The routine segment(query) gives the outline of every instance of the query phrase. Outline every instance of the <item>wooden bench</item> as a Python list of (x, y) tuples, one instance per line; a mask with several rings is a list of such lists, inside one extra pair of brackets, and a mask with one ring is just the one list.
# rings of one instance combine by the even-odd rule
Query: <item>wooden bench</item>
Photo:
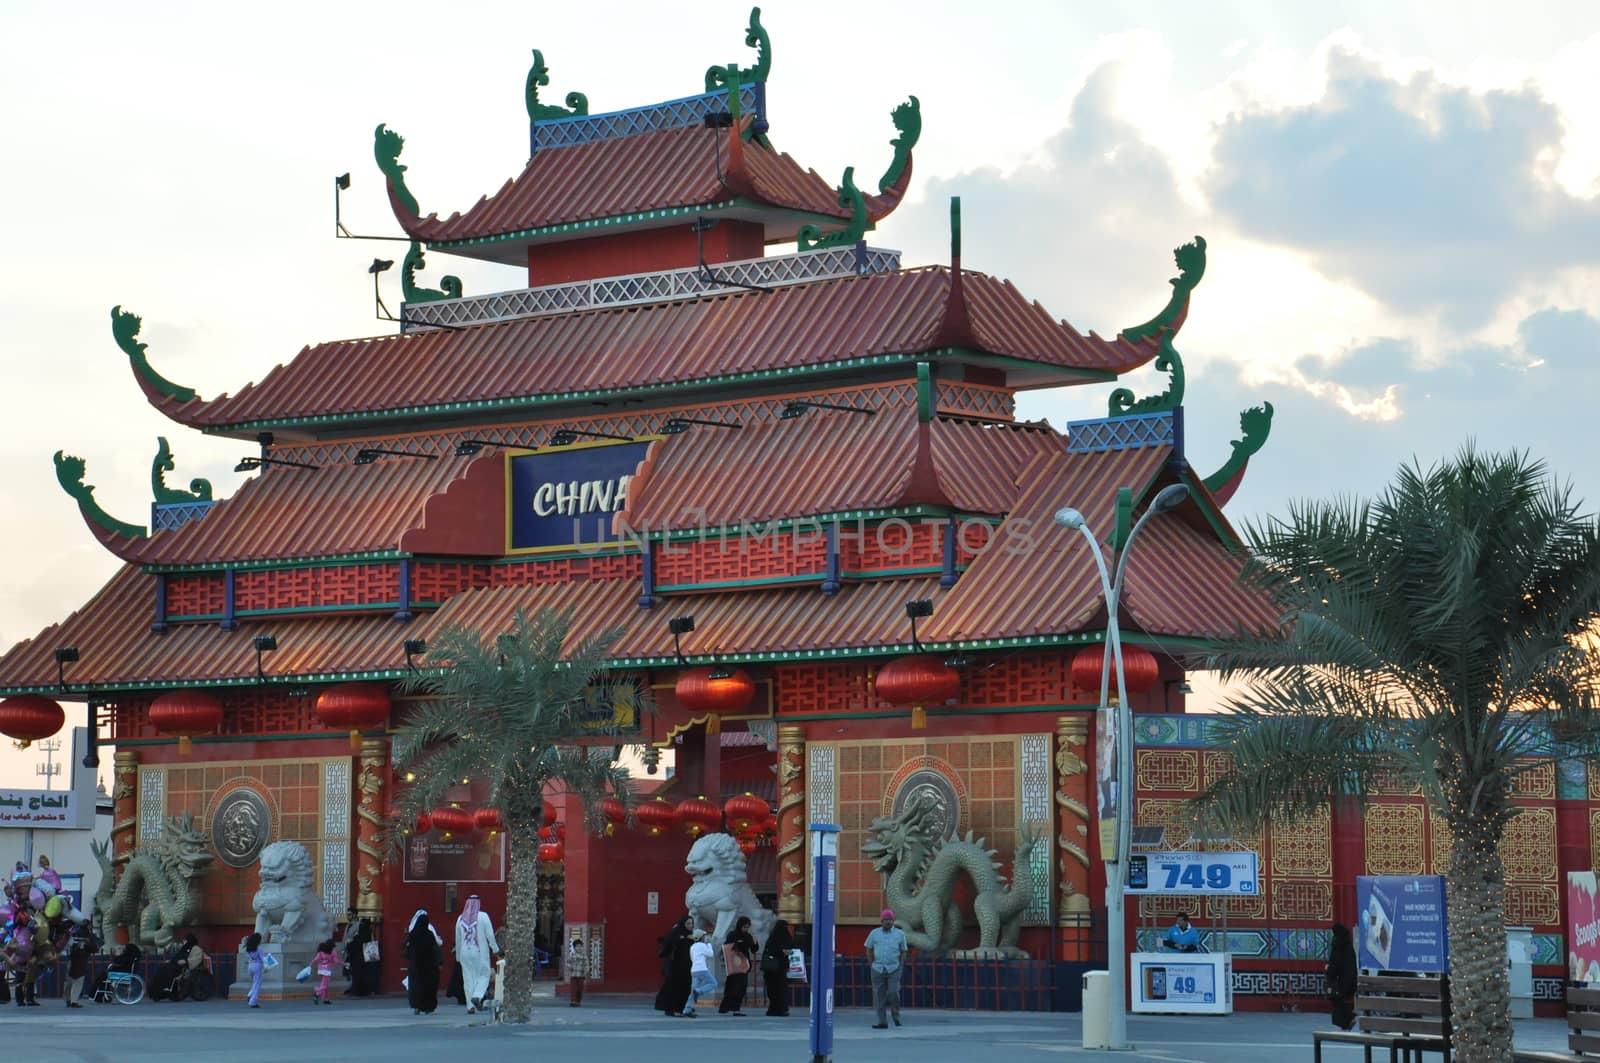
[(1421, 1062), (1423, 1052), (1440, 1053), (1444, 1063), (1449, 1063), (1451, 1026), (1448, 978), (1390, 975), (1360, 975), (1358, 979), (1356, 1008), (1360, 1015), (1360, 1031), (1323, 1030), (1313, 1033), (1315, 1063), (1321, 1063), (1323, 1042), (1361, 1045), (1366, 1063), (1371, 1063), (1373, 1048), (1387, 1048), (1390, 1063)]
[(1513, 1055), (1514, 1063), (1580, 1063), (1585, 1060), (1600, 1060), (1600, 989), (1570, 987), (1566, 989), (1566, 1016), (1569, 1029), (1569, 1053), (1525, 1050), (1514, 1050)]

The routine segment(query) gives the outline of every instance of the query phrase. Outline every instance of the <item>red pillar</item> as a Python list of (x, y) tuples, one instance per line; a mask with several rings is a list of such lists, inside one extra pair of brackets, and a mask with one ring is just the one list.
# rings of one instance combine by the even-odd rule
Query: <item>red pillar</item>
[(1331, 811), (1333, 858), (1333, 910), (1335, 920), (1354, 927), (1358, 917), (1356, 897), (1356, 877), (1364, 873), (1364, 818), (1359, 800), (1351, 795), (1340, 795), (1333, 800)]

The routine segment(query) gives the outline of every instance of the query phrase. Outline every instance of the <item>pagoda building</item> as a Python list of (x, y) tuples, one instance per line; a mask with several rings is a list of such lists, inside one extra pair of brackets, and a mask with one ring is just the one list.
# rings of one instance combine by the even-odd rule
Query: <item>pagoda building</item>
[[(1268, 604), (1238, 583), (1242, 544), (1221, 511), (1270, 425), (1271, 407), (1246, 412), (1232, 461), (1205, 477), (1186, 461), (1178, 336), (1206, 263), (1203, 239), (1182, 247), (1166, 305), (1148, 322), (1105, 336), (1074, 329), (1006, 282), (962, 265), (959, 203), (952, 203), (950, 262), (910, 269), (866, 238), (906, 195), (922, 119), (916, 96), (893, 108), (888, 163), (874, 182), (847, 168), (836, 185), (775, 149), (765, 95), (772, 48), (755, 11), (746, 32), (753, 63), (710, 68), (701, 93), (594, 115), (581, 92), (543, 103), (550, 75), (539, 51), (525, 82), (531, 158), (498, 192), (449, 217), (424, 212), (407, 186), (402, 137), (380, 124), (374, 150), (396, 221), (412, 242), (400, 271), (405, 298), (396, 335), (317, 343), (234, 394), (206, 398), (160, 374), (131, 311), (112, 310), (112, 333), (147, 401), (180, 426), (257, 445), (256, 474), (226, 499), (165, 484), (176, 463), (163, 440), (149, 524), (126, 523), (99, 507), (82, 460), (57, 453), (57, 473), (93, 536), (124, 565), (80, 610), (0, 656), (0, 696), (78, 702), (115, 752), (114, 864), (159, 836), (165, 816), (191, 814), (214, 846), (196, 931), (212, 949), (229, 952), (250, 923), (260, 847), (284, 839), (306, 846), (325, 907), (380, 920), (383, 955), (398, 958), (408, 915), (423, 906), (445, 921), (470, 891), (503, 913), (506, 851), (467, 778), (453, 807), (392, 858), (380, 838), (397, 787), (387, 734), (407, 711), (399, 688), (442, 626), (503, 631), (518, 611), (572, 609), (574, 639), (622, 627), (611, 668), (652, 686), (658, 711), (628, 723), (651, 771), (670, 749), (676, 766), (639, 819), (597, 836), (557, 798), (541, 924), (590, 943), (593, 979), (610, 990), (646, 988), (659, 976), (652, 942), (681, 911), (689, 835), (675, 806), (704, 797), (714, 812), (749, 793), (737, 820), (752, 887), (794, 925), (808, 922), (806, 822), (840, 824), (839, 952), (853, 954), (885, 903), (885, 882), (862, 849), (872, 822), (928, 798), (946, 831), (988, 839), (1004, 877), (1029, 897), (1017, 943), (1036, 968), (1092, 962), (1105, 933), (1091, 766), (1107, 612), (1093, 552), (1053, 514), (1070, 505), (1105, 542), (1120, 541), (1164, 486), (1185, 486), (1183, 503), (1150, 519), (1129, 559), (1120, 615), (1134, 709), (1145, 720), (1183, 722), (1184, 657), (1237, 630), (1275, 622)], [(1109, 416), (1057, 428), (1014, 418), (1018, 391), (1061, 386), (1106, 386)], [(451, 276), (426, 287), (427, 256), (450, 254), (527, 267), (526, 288), (469, 296)], [(1167, 374), (1166, 392), (1139, 399), (1115, 380), (1150, 363)], [(253, 834), (228, 816), (241, 802), (260, 812)], [(1142, 759), (1137, 792), (1166, 792)], [(404, 970), (388, 962), (383, 985), (396, 988)], [(1014, 838), (1041, 839), (1016, 861)]]

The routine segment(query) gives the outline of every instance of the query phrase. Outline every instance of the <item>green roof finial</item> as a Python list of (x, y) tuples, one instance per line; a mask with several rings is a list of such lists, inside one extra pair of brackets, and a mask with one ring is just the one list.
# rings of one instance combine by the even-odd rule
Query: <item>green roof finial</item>
[(1215, 493), (1224, 487), (1240, 473), (1250, 458), (1262, 448), (1270, 434), (1274, 410), (1271, 402), (1264, 402), (1261, 406), (1251, 407), (1241, 413), (1239, 422), (1244, 438), (1231, 442), (1232, 453), (1228, 461), (1216, 472), (1202, 481), (1209, 492)]
[(403, 262), (401, 275), (403, 299), (405, 303), (423, 303), (461, 298), (464, 290), (459, 276), (446, 275), (441, 278), (441, 290), (431, 289), (416, 284), (416, 273), (425, 267), (425, 258), (421, 244), (413, 239)]
[(127, 538), (146, 538), (148, 533), (145, 528), (116, 520), (104, 511), (93, 497), (94, 487), (83, 482), (86, 466), (82, 458), (64, 455), (64, 451), (56, 451), (54, 460), (58, 481), (64, 490), (77, 501), (88, 518), (95, 524), (106, 530)]
[(158, 437), (159, 449), (152, 462), (151, 476), (154, 501), (160, 505), (212, 501), (212, 484), (206, 479), (198, 478), (191, 480), (189, 492), (169, 487), (165, 481), (165, 474), (175, 470), (175, 465), (168, 441), (165, 437)]
[(1181, 355), (1172, 345), (1170, 332), (1162, 337), (1160, 350), (1154, 362), (1155, 370), (1170, 374), (1167, 388), (1159, 394), (1137, 400), (1131, 388), (1119, 387), (1112, 392), (1108, 401), (1108, 417), (1164, 412), (1175, 409), (1182, 404), (1185, 391), (1185, 375)]
[(421, 213), (417, 200), (406, 186), (404, 175), (407, 167), (398, 161), (404, 145), (404, 138), (396, 132), (387, 129), (385, 124), (380, 123), (375, 130), (374, 154), (378, 166), (388, 180), (390, 187), (405, 208), (413, 215), (420, 217)]
[(565, 98), (566, 108), (554, 105), (539, 103), (538, 91), (541, 86), (549, 86), (548, 70), (539, 49), (532, 49), (533, 60), (525, 84), (525, 105), (530, 122), (588, 115), (588, 99), (582, 92), (569, 92)]
[(1164, 331), (1176, 331), (1181, 316), (1187, 307), (1190, 294), (1202, 279), (1206, 268), (1206, 240), (1198, 234), (1193, 241), (1174, 250), (1174, 260), (1180, 271), (1180, 276), (1169, 280), (1174, 290), (1166, 306), (1153, 318), (1142, 324), (1123, 330), (1121, 334), (1125, 339), (1136, 340), (1151, 338)]
[(900, 134), (889, 143), (895, 149), (891, 164), (879, 180), (879, 194), (887, 193), (899, 182), (910, 159), (911, 151), (919, 140), (921, 128), (920, 103), (916, 95), (911, 95), (906, 103), (899, 104), (891, 114), (892, 121)]
[(142, 324), (142, 318), (130, 312), (124, 312), (120, 306), (112, 307), (111, 314), (114, 337), (119, 347), (128, 355), (138, 377), (158, 393), (181, 402), (189, 402), (197, 397), (193, 389), (177, 385), (165, 379), (150, 366), (146, 356), (146, 344), (137, 340)]
[(745, 85), (765, 82), (770, 74), (771, 54), (770, 38), (760, 22), (760, 7), (752, 7), (745, 40), (746, 46), (757, 49), (757, 60), (753, 67), (741, 68), (734, 62), (724, 66), (714, 65), (707, 70), (705, 78), (705, 92), (710, 93), (725, 88), (735, 80)]
[(837, 201), (840, 207), (851, 209), (851, 217), (844, 228), (823, 235), (819, 226), (810, 223), (799, 228), (797, 235), (797, 247), (802, 251), (829, 247), (852, 246), (859, 242), (870, 227), (864, 198), (855, 185), (853, 179), (853, 167), (847, 167), (844, 172), (841, 185), (838, 190)]

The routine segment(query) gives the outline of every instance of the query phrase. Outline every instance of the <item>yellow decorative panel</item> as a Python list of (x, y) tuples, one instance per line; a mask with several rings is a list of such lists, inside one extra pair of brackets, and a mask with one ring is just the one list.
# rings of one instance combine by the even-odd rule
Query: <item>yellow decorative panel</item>
[(1558, 891), (1555, 885), (1508, 884), (1505, 893), (1505, 924), (1509, 926), (1534, 926), (1557, 925), (1561, 923)]
[(1198, 750), (1139, 749), (1136, 753), (1136, 783), (1139, 791), (1164, 791), (1197, 792), (1199, 787), (1200, 754)]
[(1191, 816), (1181, 800), (1149, 798), (1139, 798), (1137, 805), (1135, 823), (1141, 825), (1162, 825), (1166, 827), (1165, 844), (1167, 848), (1188, 848), (1187, 841), (1192, 835)]
[(1258, 896), (1253, 898), (1241, 897), (1213, 897), (1207, 898), (1207, 908), (1210, 918), (1219, 919), (1225, 915), (1229, 920), (1250, 919), (1261, 920), (1266, 918), (1267, 905), (1264, 897)]
[(1306, 920), (1318, 922), (1326, 922), (1332, 919), (1332, 886), (1330, 882), (1291, 881), (1287, 882), (1274, 882), (1271, 887), (1272, 903), (1272, 918), (1276, 920)]
[(1592, 809), (1589, 814), (1589, 829), (1591, 852), (1590, 868), (1600, 867), (1600, 809)]
[(1144, 919), (1168, 920), (1176, 917), (1180, 913), (1196, 915), (1201, 898), (1187, 896), (1157, 895), (1155, 896), (1139, 896), (1139, 916)]
[(1430, 835), (1430, 874), (1447, 875), (1449, 870), (1450, 856), (1453, 839), (1446, 820), (1430, 809), (1428, 815)]
[[(1556, 761), (1545, 759), (1535, 763), (1530, 767), (1514, 776), (1512, 793), (1513, 799), (1540, 800), (1553, 800), (1557, 798), (1556, 781)], [(1525, 759), (1521, 764), (1530, 763)]]
[(1418, 804), (1380, 804), (1370, 806), (1365, 813), (1366, 870), (1368, 874), (1421, 874), (1424, 870), (1424, 807)]
[(1327, 806), (1323, 806), (1315, 815), (1291, 824), (1274, 824), (1271, 834), (1271, 871), (1274, 876), (1327, 877), (1332, 875), (1331, 838), (1331, 815)]
[(1235, 765), (1233, 754), (1227, 750), (1213, 750), (1209, 749), (1204, 751), (1203, 763), (1205, 780), (1207, 784), (1215, 782), (1234, 771)]
[(1420, 785), (1413, 780), (1406, 780), (1393, 773), (1381, 772), (1374, 777), (1370, 792), (1377, 795), (1413, 796), (1420, 794)]
[(1589, 799), (1593, 801), (1600, 801), (1600, 760), (1590, 758), (1586, 763), (1586, 773)]
[(1507, 879), (1531, 882), (1556, 882), (1559, 875), (1556, 842), (1556, 814), (1553, 808), (1531, 808), (1518, 811), (1507, 824), (1500, 848)]

